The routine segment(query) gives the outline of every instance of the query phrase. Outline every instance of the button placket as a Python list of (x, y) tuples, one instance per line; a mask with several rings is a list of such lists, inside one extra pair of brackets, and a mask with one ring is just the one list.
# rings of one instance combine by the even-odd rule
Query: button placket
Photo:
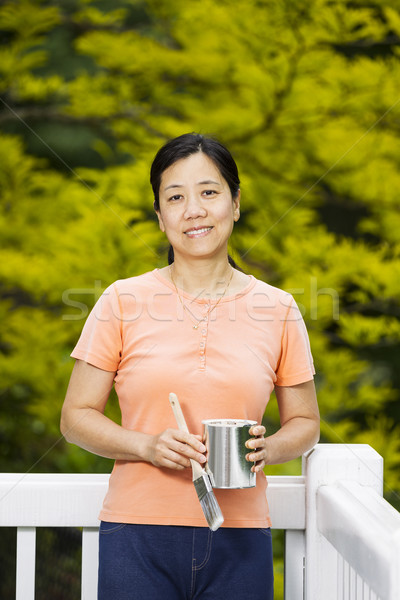
[(208, 319), (206, 316), (206, 320), (202, 322), (201, 334), (199, 344), (199, 369), (201, 370), (205, 370), (205, 366), (206, 360), (205, 362), (206, 348), (206, 342), (208, 327)]

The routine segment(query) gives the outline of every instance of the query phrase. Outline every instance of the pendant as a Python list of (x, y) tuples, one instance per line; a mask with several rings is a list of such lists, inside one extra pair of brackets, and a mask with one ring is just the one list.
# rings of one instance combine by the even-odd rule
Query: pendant
[(196, 329), (197, 330), (199, 326), (199, 324), (195, 324), (194, 326), (193, 324), (193, 329)]

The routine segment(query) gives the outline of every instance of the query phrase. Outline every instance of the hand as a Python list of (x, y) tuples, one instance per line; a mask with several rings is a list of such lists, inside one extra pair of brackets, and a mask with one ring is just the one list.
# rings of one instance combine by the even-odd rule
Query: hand
[(252, 466), (251, 471), (256, 473), (263, 470), (263, 469), (267, 463), (267, 457), (266, 438), (264, 437), (266, 430), (264, 426), (260, 425), (256, 425), (251, 427), (249, 431), (250, 435), (256, 436), (246, 442), (246, 447), (254, 451), (246, 455), (246, 459), (250, 462), (256, 463)]
[(151, 436), (146, 459), (155, 466), (160, 467), (164, 467), (176, 470), (181, 470), (190, 466), (190, 459), (194, 459), (201, 464), (206, 462), (205, 452), (206, 448), (201, 441), (201, 436), (194, 435), (175, 429), (167, 429), (157, 435)]

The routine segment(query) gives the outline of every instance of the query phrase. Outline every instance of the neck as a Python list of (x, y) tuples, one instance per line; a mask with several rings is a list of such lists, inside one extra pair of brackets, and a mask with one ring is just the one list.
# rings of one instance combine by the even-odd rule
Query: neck
[(227, 255), (223, 260), (215, 261), (198, 260), (189, 262), (180, 260), (179, 257), (175, 257), (174, 263), (170, 267), (170, 274), (171, 278), (177, 287), (194, 296), (199, 297), (217, 298), (223, 293), (231, 279), (233, 270), (228, 261)]

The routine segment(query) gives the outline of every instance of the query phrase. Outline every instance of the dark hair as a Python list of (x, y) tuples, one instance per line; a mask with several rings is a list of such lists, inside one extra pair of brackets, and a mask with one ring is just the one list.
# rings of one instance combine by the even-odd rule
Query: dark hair
[[(194, 133), (188, 133), (169, 140), (166, 144), (159, 149), (153, 161), (150, 172), (150, 182), (153, 190), (154, 198), (154, 209), (158, 212), (160, 208), (159, 199), (159, 191), (161, 183), (162, 173), (179, 160), (186, 158), (198, 152), (202, 152), (212, 160), (229, 186), (233, 198), (236, 198), (239, 192), (240, 184), (238, 169), (234, 159), (228, 149), (222, 144), (214, 138)], [(174, 259), (172, 246), (170, 246), (168, 253), (168, 261), (170, 265)], [(228, 254), (228, 260), (233, 267), (238, 268), (233, 259)]]

